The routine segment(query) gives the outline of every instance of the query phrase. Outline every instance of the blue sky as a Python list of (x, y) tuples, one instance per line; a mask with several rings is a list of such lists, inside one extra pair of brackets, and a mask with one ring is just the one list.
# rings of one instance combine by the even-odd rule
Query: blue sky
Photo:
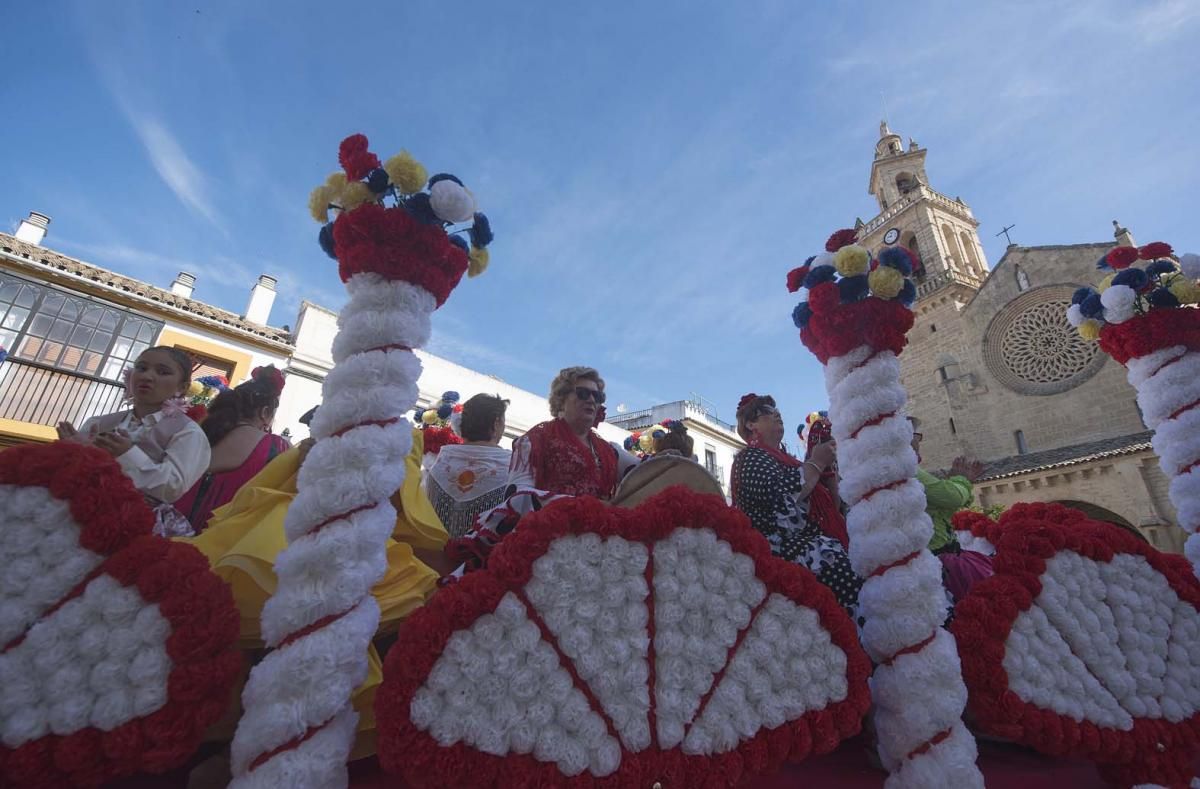
[(1143, 242), (1163, 238), (1182, 250), (1200, 250), (1195, 197), (1200, 178), (1200, 63), (1194, 55), (1200, 4), (1189, 0), (971, 3), (633, 3), (191, 2), (21, 3), (5, 11), (6, 42), (0, 56), (4, 189), (0, 191), (0, 227), (10, 231), (31, 208), (53, 216), (47, 246), (165, 287), (180, 268), (198, 275), (196, 297), (240, 313), (257, 273), (281, 279), (272, 323), (292, 325), (300, 298), (337, 308), (345, 298), (333, 263), (320, 252), (306, 206), (308, 192), (336, 167), (336, 146), (344, 135), (361, 130), (383, 158), (405, 147), (433, 171), (454, 171), (473, 189), (497, 232), (488, 274), (463, 283), (435, 317), (434, 352), (540, 393), (560, 366), (592, 363), (607, 377), (611, 401), (637, 408), (699, 393), (727, 420), (745, 391), (776, 394), (790, 426), (826, 401), (821, 370), (796, 337), (783, 275), (820, 246), (831, 231), (876, 213), (866, 180), (884, 104), (893, 129), (927, 147), (931, 186), (972, 205), (990, 263), (1003, 253), (1002, 225), (1015, 223), (1014, 241), (1027, 245), (1104, 241), (1117, 217)]

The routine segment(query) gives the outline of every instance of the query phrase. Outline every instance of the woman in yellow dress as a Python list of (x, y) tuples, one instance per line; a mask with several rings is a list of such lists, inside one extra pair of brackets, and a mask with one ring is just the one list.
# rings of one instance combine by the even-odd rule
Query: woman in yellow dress
[[(230, 584), (241, 618), (240, 646), (249, 652), (264, 649), (259, 626), (263, 605), (276, 589), (275, 558), (286, 546), (284, 521), (287, 509), (297, 492), (297, 475), (311, 442), (306, 442), (280, 455), (244, 485), (227, 505), (214, 510), (207, 529), (197, 537), (185, 539), (206, 555), (214, 572)], [(380, 635), (393, 634), (401, 621), (435, 591), (439, 577), (446, 567), (442, 552), (448, 536), (421, 488), (422, 433), (414, 429), (413, 446), (407, 457), (404, 485), (391, 500), (399, 515), (392, 536), (387, 545), (388, 570), (372, 591), (381, 611)], [(352, 703), (359, 715), (358, 735), (352, 758), (360, 758), (374, 752), (374, 692), (383, 678), (378, 652), (371, 646), (368, 677), (355, 692)], [(226, 716), (232, 724), (238, 717)]]

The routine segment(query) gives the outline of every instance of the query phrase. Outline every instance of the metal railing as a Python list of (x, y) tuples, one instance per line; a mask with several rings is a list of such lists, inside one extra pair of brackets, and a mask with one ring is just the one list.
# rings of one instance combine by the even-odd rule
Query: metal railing
[(44, 365), (11, 357), (0, 365), (0, 417), (22, 422), (52, 426), (66, 420), (78, 427), (88, 418), (120, 410), (124, 396), (124, 386), (98, 377), (63, 371)]

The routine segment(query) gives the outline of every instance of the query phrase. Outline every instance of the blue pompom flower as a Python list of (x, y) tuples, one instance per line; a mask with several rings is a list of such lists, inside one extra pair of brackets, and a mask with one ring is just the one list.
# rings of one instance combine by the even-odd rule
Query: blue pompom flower
[(893, 246), (886, 248), (879, 253), (878, 260), (880, 264), (896, 269), (906, 276), (911, 275), (912, 271), (911, 261), (907, 253), (903, 249)]
[(1087, 297), (1095, 292), (1091, 287), (1079, 287), (1074, 293), (1071, 300), (1071, 305), (1077, 305), (1082, 303)]
[(376, 194), (380, 194), (387, 190), (389, 186), (389, 177), (386, 171), (381, 168), (376, 168), (370, 172), (367, 178), (367, 184), (372, 193)]
[(856, 276), (845, 277), (838, 281), (838, 287), (841, 300), (844, 303), (850, 303), (859, 301), (867, 297), (869, 290), (868, 275), (854, 275)]
[(1175, 265), (1172, 261), (1165, 259), (1158, 259), (1150, 263), (1145, 269), (1147, 274), (1155, 277), (1174, 272), (1176, 270)]
[(441, 402), (453, 404), (458, 403), (461, 398), (459, 393), (456, 391), (450, 390), (443, 393)]
[(802, 329), (806, 327), (812, 314), (812, 311), (807, 302), (801, 302), (793, 309), (792, 317), (794, 324), (797, 328)]
[(453, 404), (444, 403), (438, 407), (436, 412), (439, 418), (444, 420), (449, 419), (453, 412)]
[(471, 245), (480, 249), (485, 248), (495, 238), (490, 226), (490, 222), (484, 213), (478, 212), (474, 214), (473, 226), (469, 230)]
[(421, 191), (411, 196), (404, 201), (404, 208), (416, 219), (427, 224), (442, 226), (444, 223), (436, 215), (432, 208), (430, 195)]
[(1101, 318), (1104, 310), (1099, 293), (1093, 292), (1084, 299), (1080, 304), (1080, 310), (1083, 315), (1088, 318)]
[(1136, 291), (1140, 290), (1147, 285), (1149, 281), (1149, 277), (1145, 270), (1138, 268), (1132, 267), (1124, 270), (1115, 275), (1112, 281), (1111, 285), (1125, 285), (1130, 287)]
[(1148, 300), (1153, 307), (1166, 308), (1171, 308), (1180, 306), (1179, 299), (1169, 289), (1162, 287), (1154, 289), (1149, 295)]
[(452, 174), (446, 173), (439, 173), (429, 177), (428, 186), (431, 187), (436, 183), (443, 180), (449, 180), (460, 186), (465, 186), (460, 179)]
[(822, 265), (811, 269), (805, 279), (803, 285), (810, 290), (817, 285), (834, 280), (837, 274), (836, 269), (831, 265)]
[(906, 279), (902, 288), (897, 297), (900, 302), (907, 307), (911, 307), (915, 300), (917, 294), (915, 285), (911, 279)]
[(331, 258), (336, 259), (334, 238), (333, 233), (333, 223), (327, 223), (320, 229), (318, 239), (321, 249)]

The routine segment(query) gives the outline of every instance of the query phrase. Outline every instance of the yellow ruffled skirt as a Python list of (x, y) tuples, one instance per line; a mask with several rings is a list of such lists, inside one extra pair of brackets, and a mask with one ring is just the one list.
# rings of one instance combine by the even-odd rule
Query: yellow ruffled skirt
[[(260, 616), (265, 601), (275, 592), (277, 580), (272, 568), (277, 554), (285, 548), (284, 521), (287, 509), (296, 494), (300, 457), (298, 449), (292, 449), (274, 459), (257, 475), (247, 482), (229, 503), (214, 511), (207, 529), (195, 538), (182, 538), (206, 555), (214, 572), (230, 585), (241, 619), (240, 643), (244, 650), (261, 649)], [(449, 538), (422, 490), (420, 460), (424, 451), (420, 431), (414, 431), (413, 448), (406, 460), (406, 475), (402, 490), (392, 499), (399, 514), (393, 536), (387, 543), (388, 568), (385, 576), (372, 590), (381, 611), (380, 632), (391, 632), (413, 610), (421, 605), (436, 588), (438, 574), (415, 555), (413, 550), (440, 551)], [(352, 758), (368, 755), (374, 751), (374, 695), (382, 679), (381, 661), (373, 645), (369, 650), (369, 677), (355, 692), (351, 702), (359, 714), (359, 736)]]

